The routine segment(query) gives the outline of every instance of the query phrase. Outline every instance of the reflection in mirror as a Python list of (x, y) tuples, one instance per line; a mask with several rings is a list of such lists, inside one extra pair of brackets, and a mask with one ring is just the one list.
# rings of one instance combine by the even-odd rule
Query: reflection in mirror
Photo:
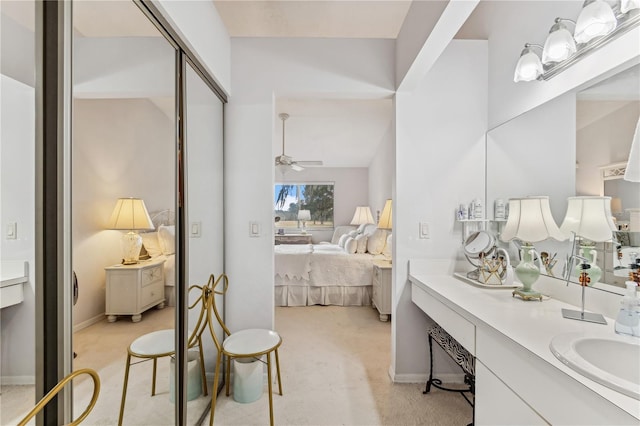
[[(638, 207), (632, 196), (626, 197), (627, 189), (610, 189), (609, 179), (604, 178), (603, 167), (618, 163), (626, 163), (635, 128), (640, 112), (638, 100), (640, 94), (638, 69), (637, 65), (578, 93), (568, 92), (489, 131), (486, 136), (487, 158), (486, 194), (488, 218), (493, 219), (492, 205), (495, 200), (540, 195), (549, 196), (553, 216), (557, 224), (561, 223), (567, 208), (567, 198), (576, 195), (607, 195), (621, 200), (613, 203), (612, 212), (621, 230), (628, 221), (626, 209)], [(598, 244), (600, 266), (604, 271), (602, 282), (592, 285), (597, 288), (622, 294), (624, 289), (617, 286), (626, 279), (613, 269), (620, 265), (616, 243), (609, 242)], [(536, 248), (559, 260), (549, 274), (562, 279), (565, 271), (565, 260), (573, 248), (569, 242), (544, 241), (536, 244)], [(621, 262), (626, 263), (627, 251), (635, 247), (635, 233), (619, 232), (615, 234), (623, 244)], [(492, 230), (499, 234), (502, 224), (494, 221)], [(630, 191), (639, 195), (638, 183), (633, 183)], [(518, 257), (514, 247), (509, 247), (509, 255)], [(573, 276), (571, 282), (578, 282)]]
[(13, 1), (1, 0), (0, 5), (0, 38), (2, 42), (0, 53), (0, 132), (0, 207), (1, 228), (4, 232), (0, 244), (0, 347), (2, 351), (0, 358), (1, 383), (0, 425), (17, 424), (35, 405), (36, 352), (35, 316), (36, 312), (35, 289), (36, 276), (35, 265), (35, 223), (36, 177), (35, 154), (36, 93), (35, 74), (36, 65), (35, 26), (35, 1)]

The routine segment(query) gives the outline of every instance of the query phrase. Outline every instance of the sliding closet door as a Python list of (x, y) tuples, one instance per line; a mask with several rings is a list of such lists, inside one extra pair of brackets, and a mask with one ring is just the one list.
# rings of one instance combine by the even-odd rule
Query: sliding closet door
[[(185, 167), (186, 207), (187, 215), (185, 235), (188, 239), (188, 284), (205, 284), (212, 273), (216, 278), (224, 272), (223, 237), (223, 103), (192, 65), (187, 62), (185, 68)], [(205, 365), (208, 379), (212, 381), (217, 353), (211, 337), (207, 335), (204, 340)], [(202, 413), (201, 406), (188, 401), (187, 408), (188, 423)], [(197, 370), (191, 372), (194, 367), (187, 367), (187, 398), (193, 388), (189, 380), (197, 379)], [(224, 312), (223, 296), (217, 296), (216, 302), (222, 315)], [(189, 312), (189, 325), (193, 326), (197, 320), (197, 312)], [(220, 342), (223, 338), (222, 329), (216, 325), (216, 332)], [(210, 393), (218, 388), (209, 381)], [(192, 300), (198, 295), (193, 294)]]

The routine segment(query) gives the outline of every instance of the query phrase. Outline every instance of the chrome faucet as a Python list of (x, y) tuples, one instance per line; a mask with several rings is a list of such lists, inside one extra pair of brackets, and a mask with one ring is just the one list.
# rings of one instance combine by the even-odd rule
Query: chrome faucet
[(587, 259), (581, 256), (575, 255), (570, 255), (566, 265), (566, 286), (568, 286), (574, 261), (576, 260), (580, 260), (580, 267), (581, 271), (580, 275), (581, 295), (581, 310), (579, 311), (566, 309), (562, 308), (562, 314), (564, 318), (590, 322), (607, 325), (607, 323), (603, 315), (594, 313), (585, 312), (585, 288), (588, 282), (587, 270), (591, 268)]

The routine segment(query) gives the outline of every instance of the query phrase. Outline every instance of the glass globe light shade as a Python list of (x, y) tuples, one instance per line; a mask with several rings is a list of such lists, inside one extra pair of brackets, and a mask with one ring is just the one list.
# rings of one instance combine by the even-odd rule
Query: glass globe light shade
[(577, 50), (575, 42), (572, 35), (564, 24), (560, 23), (557, 23), (553, 25), (545, 42), (542, 55), (542, 63), (545, 64), (561, 62), (573, 55)]
[(527, 81), (532, 81), (538, 78), (542, 74), (543, 70), (542, 64), (539, 57), (531, 49), (527, 47), (522, 52), (515, 69), (514, 78), (514, 82)]
[(621, 0), (620, 6), (620, 10), (623, 14), (628, 12), (631, 10), (636, 9), (640, 9), (640, 0)]
[(586, 43), (596, 37), (605, 35), (616, 29), (617, 21), (610, 5), (602, 0), (587, 0), (576, 22), (575, 35), (575, 41), (578, 43)]

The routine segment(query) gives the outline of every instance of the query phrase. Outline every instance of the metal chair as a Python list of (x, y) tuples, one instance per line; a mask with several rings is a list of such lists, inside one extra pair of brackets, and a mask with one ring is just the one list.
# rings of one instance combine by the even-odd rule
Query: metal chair
[[(215, 369), (213, 387), (217, 386), (222, 360), (226, 355), (226, 395), (229, 396), (230, 369), (231, 360), (235, 358), (252, 358), (262, 362), (261, 356), (265, 355), (267, 368), (270, 424), (274, 425), (272, 390), (272, 376), (271, 353), (275, 354), (279, 394), (283, 395), (279, 363), (278, 350), (282, 340), (278, 333), (272, 330), (262, 329), (248, 329), (231, 333), (220, 316), (216, 306), (215, 295), (224, 295), (228, 289), (229, 281), (227, 275), (223, 274), (216, 279), (211, 275), (207, 285), (203, 287), (203, 299), (206, 305), (208, 326), (218, 352)], [(221, 343), (215, 334), (212, 311), (227, 337)], [(217, 392), (213, 390), (210, 419), (209, 425), (213, 425)], [(223, 289), (216, 289), (221, 282)]]
[[(118, 425), (122, 425), (128, 382), (130, 366), (143, 362), (153, 360), (153, 375), (151, 396), (155, 396), (156, 384), (157, 360), (163, 357), (172, 356), (175, 352), (174, 346), (175, 342), (175, 333), (174, 329), (168, 329), (151, 332), (137, 338), (129, 345), (128, 351)], [(186, 347), (190, 349), (197, 346), (199, 350), (203, 392), (206, 397), (208, 395), (202, 341), (201, 337), (205, 330), (208, 322), (206, 319), (207, 311), (205, 302), (202, 298), (201, 294), (189, 307), (190, 310), (197, 306), (201, 307), (200, 314), (195, 327), (191, 333)], [(188, 291), (196, 290), (202, 292), (203, 286), (191, 285)], [(142, 359), (131, 364), (132, 357)]]

